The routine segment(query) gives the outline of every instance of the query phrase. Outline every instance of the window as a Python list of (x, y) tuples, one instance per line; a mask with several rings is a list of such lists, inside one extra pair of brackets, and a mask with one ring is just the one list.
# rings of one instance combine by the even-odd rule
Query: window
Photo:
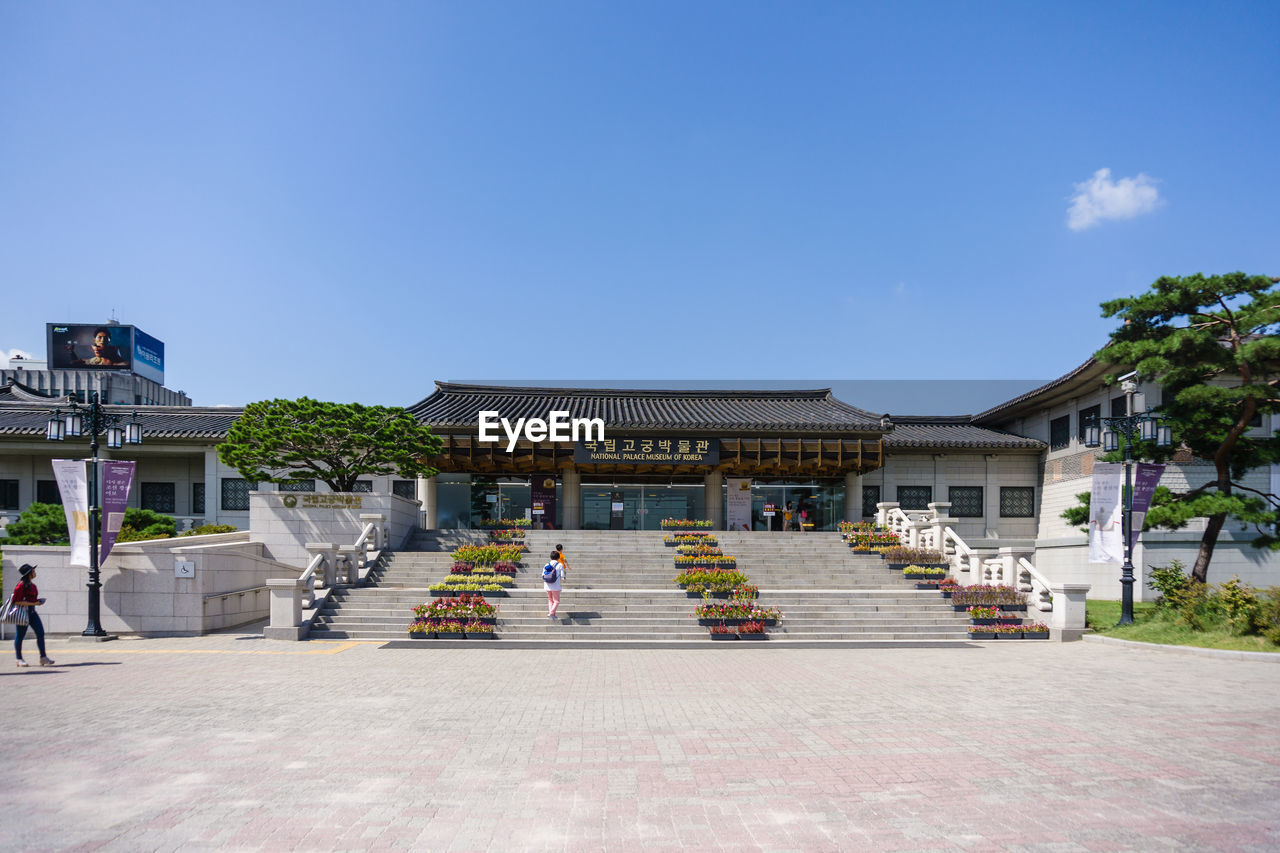
[(141, 508), (161, 513), (171, 514), (175, 513), (175, 483), (168, 483), (142, 482), (141, 487)]
[(205, 483), (192, 483), (192, 511), (193, 515), (203, 515), (205, 512)]
[(1000, 517), (1015, 518), (1034, 517), (1034, 505), (1035, 491), (1034, 487), (1000, 487)]
[(369, 480), (358, 480), (354, 483), (352, 491), (356, 493), (372, 493), (373, 489), (373, 483)]
[(932, 501), (932, 486), (898, 486), (897, 491), (897, 500), (902, 510), (928, 510), (928, 503)]
[(1088, 426), (1095, 425), (1101, 427), (1101, 405), (1095, 405), (1090, 407), (1080, 410), (1078, 414), (1078, 441), (1083, 444), (1085, 437), (1085, 431)]
[(979, 518), (984, 517), (983, 494), (983, 487), (975, 486), (954, 486), (949, 488), (948, 496), (951, 503), (950, 515), (954, 517)]
[(1070, 435), (1070, 420), (1069, 416), (1063, 416), (1050, 421), (1050, 450), (1056, 450), (1065, 448), (1069, 445)]
[(1112, 398), (1110, 402), (1110, 417), (1122, 417), (1127, 415), (1127, 400), (1126, 396), (1122, 395), (1117, 397)]
[(61, 505), (62, 501), (60, 493), (57, 484), (56, 480), (38, 480), (36, 484), (36, 500), (41, 503)]
[(410, 480), (395, 480), (392, 484), (392, 493), (397, 496), (413, 500), (417, 500), (416, 489), (416, 481)]
[(294, 480), (280, 483), (278, 487), (280, 492), (315, 492), (315, 479), (305, 479), (303, 480)]
[(18, 509), (19, 499), (19, 481), (12, 479), (4, 479), (0, 481), (0, 510), (14, 510)]
[(257, 490), (257, 483), (241, 478), (223, 478), (221, 482), (221, 509), (229, 511), (247, 511), (249, 507), (249, 492)]
[(876, 506), (881, 500), (881, 487), (877, 485), (862, 487), (862, 517), (871, 517), (875, 516), (877, 511)]

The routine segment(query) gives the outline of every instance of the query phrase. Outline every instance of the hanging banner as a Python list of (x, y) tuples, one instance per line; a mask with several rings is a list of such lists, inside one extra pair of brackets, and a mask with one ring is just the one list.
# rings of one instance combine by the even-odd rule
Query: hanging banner
[(104, 564), (120, 532), (136, 465), (134, 461), (103, 461), (102, 466), (102, 488), (99, 565)]
[(1089, 562), (1121, 564), (1123, 560), (1124, 545), (1123, 536), (1122, 498), (1124, 467), (1121, 463), (1095, 463), (1091, 491), (1089, 525)]
[(81, 460), (66, 460), (54, 459), (52, 466), (61, 497), (70, 537), (70, 552), (68, 564), (88, 568), (90, 563), (90, 543), (88, 509), (88, 485), (85, 462)]
[(726, 478), (727, 489), (726, 510), (726, 529), (731, 530), (751, 530), (751, 512), (752, 508), (751, 479), (747, 478)]
[(1143, 528), (1144, 519), (1151, 505), (1154, 492), (1162, 475), (1165, 465), (1161, 464), (1139, 462), (1136, 466), (1133, 488), (1130, 548), (1134, 547)]
[(531, 510), (532, 520), (542, 529), (554, 529), (556, 516), (556, 481), (554, 477), (534, 475), (531, 479)]

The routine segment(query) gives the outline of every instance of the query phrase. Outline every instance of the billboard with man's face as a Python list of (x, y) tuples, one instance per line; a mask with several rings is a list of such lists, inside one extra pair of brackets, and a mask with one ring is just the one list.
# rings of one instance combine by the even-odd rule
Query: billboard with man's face
[(47, 324), (47, 350), (50, 369), (90, 369), (133, 370), (133, 350), (132, 327), (107, 325), (100, 326), (64, 324)]

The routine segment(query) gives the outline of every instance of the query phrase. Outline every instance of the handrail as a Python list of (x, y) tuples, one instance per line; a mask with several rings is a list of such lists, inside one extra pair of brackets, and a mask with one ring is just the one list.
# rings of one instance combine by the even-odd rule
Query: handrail
[(299, 579), (305, 586), (305, 592), (303, 602), (303, 609), (309, 609), (314, 605), (315, 599), (316, 573), (327, 561), (326, 554), (318, 553), (313, 556), (308, 565), (301, 575)]
[[(1029, 578), (1026, 591), (1037, 595), (1039, 600), (1035, 601), (1037, 609), (1044, 611), (1052, 611), (1052, 593), (1049, 582), (1025, 557), (1020, 557), (1017, 562), (1020, 569), (1018, 585), (1021, 589), (1023, 583), (1020, 575), (1025, 572)], [(1038, 583), (1039, 591), (1035, 590)]]
[(211, 599), (227, 597), (232, 595), (236, 595), (267, 590), (270, 588), (265, 585), (244, 588), (222, 592), (206, 594), (202, 596), (202, 600), (207, 601)]

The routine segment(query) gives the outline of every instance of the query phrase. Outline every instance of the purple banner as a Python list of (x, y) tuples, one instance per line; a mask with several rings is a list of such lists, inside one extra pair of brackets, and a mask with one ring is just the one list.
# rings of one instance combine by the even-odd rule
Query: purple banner
[(554, 477), (536, 475), (531, 478), (531, 514), (534, 527), (540, 529), (555, 529), (556, 509), (556, 481)]
[(1138, 462), (1136, 466), (1132, 497), (1132, 515), (1130, 539), (1130, 548), (1136, 546), (1138, 537), (1142, 530), (1145, 517), (1151, 505), (1154, 492), (1162, 475), (1165, 465), (1161, 464)]
[(101, 524), (99, 565), (104, 564), (120, 532), (136, 465), (134, 461), (103, 461), (101, 465)]

